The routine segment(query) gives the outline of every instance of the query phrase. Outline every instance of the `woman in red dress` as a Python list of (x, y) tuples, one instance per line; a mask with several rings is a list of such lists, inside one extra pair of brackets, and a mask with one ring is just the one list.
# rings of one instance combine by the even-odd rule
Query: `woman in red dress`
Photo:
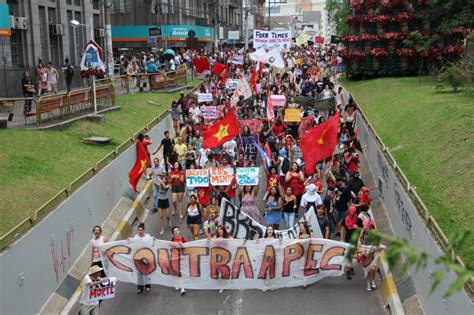
[(297, 199), (297, 207), (296, 216), (298, 216), (298, 213), (301, 200), (302, 196), (304, 193), (305, 188), (304, 184), (305, 178), (304, 174), (300, 169), (300, 168), (298, 164), (299, 163), (293, 162), (290, 170), (286, 173), (285, 178), (286, 187), (292, 187), (293, 195), (295, 195)]

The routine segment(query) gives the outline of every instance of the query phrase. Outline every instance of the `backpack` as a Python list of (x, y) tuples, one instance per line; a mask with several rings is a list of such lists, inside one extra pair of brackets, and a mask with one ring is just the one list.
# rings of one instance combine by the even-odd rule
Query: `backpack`
[(74, 67), (73, 69), (72, 65), (68, 65), (66, 69), (66, 73), (67, 77), (73, 77), (74, 75)]
[(284, 158), (281, 167), (282, 172), (286, 174), (290, 169), (290, 162), (288, 158)]

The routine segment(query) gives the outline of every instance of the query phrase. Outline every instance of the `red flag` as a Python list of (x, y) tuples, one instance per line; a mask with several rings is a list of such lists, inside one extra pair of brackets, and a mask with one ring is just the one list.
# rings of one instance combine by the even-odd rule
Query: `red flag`
[(145, 170), (151, 166), (151, 163), (148, 155), (145, 150), (146, 149), (142, 146), (144, 145), (138, 141), (137, 140), (136, 146), (137, 152), (137, 156), (136, 161), (132, 169), (130, 170), (129, 175), (129, 182), (133, 188), (135, 192), (137, 191), (136, 187), (140, 178)]
[(267, 112), (267, 118), (270, 122), (271, 121), (275, 118), (273, 107), (273, 103), (272, 103), (270, 95), (269, 95), (267, 99), (267, 104), (266, 108)]
[(193, 58), (193, 64), (197, 73), (201, 73), (207, 70), (209, 70), (209, 63), (207, 58), (205, 57), (195, 57), (197, 58)]
[(227, 70), (227, 66), (221, 63), (217, 62), (216, 62), (213, 67), (212, 69), (212, 73), (220, 77), (221, 77), (226, 73), (223, 73)]
[(249, 80), (249, 82), (253, 89), (254, 93), (257, 93), (257, 88), (256, 79), (257, 73), (256, 69), (254, 69), (251, 76)]
[(302, 151), (305, 165), (306, 174), (314, 174), (316, 163), (332, 156), (337, 144), (338, 140), (337, 138), (339, 125), (340, 113), (338, 112), (327, 121), (322, 124), (308, 130), (301, 139), (300, 147)]
[(236, 117), (234, 108), (232, 108), (223, 119), (217, 121), (210, 127), (204, 128), (202, 129), (203, 141), (202, 146), (205, 148), (214, 148), (221, 145), (226, 142), (234, 138), (239, 135), (239, 126), (238, 121)]

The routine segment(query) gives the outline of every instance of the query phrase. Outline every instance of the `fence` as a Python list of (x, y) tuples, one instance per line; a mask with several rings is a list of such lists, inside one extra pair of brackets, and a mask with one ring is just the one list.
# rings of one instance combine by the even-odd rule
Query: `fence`
[[(397, 164), (394, 158), (364, 114), (361, 109), (357, 125), (361, 142), (368, 147), (365, 153), (372, 171), (378, 182), (378, 187), (384, 204), (386, 208), (396, 236), (409, 239), (413, 245), (432, 253), (438, 255), (445, 250), (449, 242), (447, 238), (440, 228), (419, 196)], [(426, 268), (417, 273), (413, 272), (414, 283), (426, 313), (435, 312), (461, 313), (472, 306), (468, 295), (473, 296), (472, 281), (465, 286), (466, 292), (459, 292), (447, 300), (442, 295), (447, 289), (449, 283), (455, 279), (455, 275), (449, 272), (437, 291), (430, 297), (431, 273), (440, 267), (431, 262)], [(455, 259), (462, 265), (462, 260), (457, 255)]]
[[(103, 158), (73, 181), (65, 188), (60, 191), (54, 196), (36, 210), (32, 216), (26, 218), (20, 223), (9, 231), (4, 235), (0, 237), (0, 251), (5, 250), (21, 236), (59, 205), (59, 204), (65, 200), (83, 184), (87, 181), (133, 144), (134, 144), (137, 138), (138, 134), (149, 130), (160, 122), (168, 115), (168, 111), (166, 110), (148, 123), (130, 138), (126, 140)], [(194, 87), (193, 91), (197, 88), (198, 87)]]

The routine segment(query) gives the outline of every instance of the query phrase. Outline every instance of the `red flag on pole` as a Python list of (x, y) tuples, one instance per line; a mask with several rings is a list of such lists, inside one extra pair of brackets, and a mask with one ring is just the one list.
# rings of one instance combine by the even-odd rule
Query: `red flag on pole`
[(226, 73), (223, 73), (227, 70), (227, 66), (221, 63), (217, 62), (216, 62), (213, 67), (212, 69), (212, 73), (220, 77), (221, 77)]
[(137, 191), (136, 186), (144, 171), (151, 166), (151, 163), (148, 155), (145, 150), (142, 143), (138, 141), (137, 140), (136, 146), (137, 152), (137, 156), (136, 161), (132, 169), (130, 170), (129, 175), (129, 182), (133, 188), (136, 193)]
[(197, 58), (193, 58), (193, 64), (197, 73), (201, 73), (207, 70), (209, 70), (209, 63), (207, 58), (205, 57), (195, 57)]
[(256, 69), (254, 69), (251, 76), (249, 80), (250, 85), (251, 85), (254, 92), (255, 93), (257, 93), (257, 88), (256, 79), (257, 73)]
[(238, 121), (235, 114), (235, 110), (233, 107), (224, 118), (216, 122), (210, 127), (202, 129), (203, 141), (202, 146), (205, 148), (214, 148), (223, 144), (239, 135), (239, 126)]
[(305, 168), (306, 174), (314, 174), (316, 163), (332, 156), (333, 152), (335, 151), (338, 140), (337, 137), (340, 117), (340, 113), (338, 112), (327, 121), (322, 124), (308, 130), (301, 139), (300, 147), (302, 151), (305, 164)]

